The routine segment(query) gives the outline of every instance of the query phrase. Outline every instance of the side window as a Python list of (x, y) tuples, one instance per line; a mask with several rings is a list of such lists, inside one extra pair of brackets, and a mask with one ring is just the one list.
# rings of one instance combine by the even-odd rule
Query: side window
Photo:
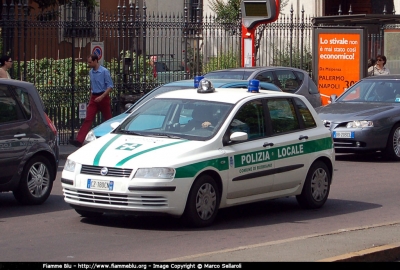
[(16, 88), (16, 95), (18, 99), (19, 99), (22, 106), (22, 108), (28, 119), (32, 118), (31, 117), (31, 105), (29, 97), (29, 95), (24, 88)]
[(256, 100), (249, 102), (242, 106), (235, 116), (234, 119), (230, 125), (230, 134), (237, 131), (246, 132), (250, 139), (255, 139), (260, 138), (265, 136), (265, 122), (263, 108), (261, 100)]
[(300, 128), (299, 124), (294, 105), (291, 99), (268, 99), (268, 109), (270, 113), (272, 127), (273, 133), (278, 134), (295, 131)]
[(266, 71), (268, 72), (263, 72), (257, 75), (255, 79), (260, 80), (258, 81), (272, 83), (274, 82), (273, 75), (272, 71)]
[(316, 127), (316, 123), (310, 111), (304, 102), (297, 98), (295, 98), (295, 102), (298, 109), (303, 120), (304, 124), (306, 128), (311, 128)]
[(280, 84), (282, 91), (292, 93), (296, 92), (299, 87), (300, 87), (301, 83), (296, 77), (294, 73), (290, 70), (279, 70), (275, 71), (275, 75), (276, 74)]
[(310, 78), (308, 88), (310, 94), (318, 94), (319, 92), (318, 88), (317, 87), (314, 82), (314, 80), (313, 82)]
[(24, 118), (16, 101), (11, 92), (13, 90), (9, 89), (8, 89), (6, 85), (1, 85), (0, 88), (0, 124), (5, 123), (14, 122), (19, 120), (24, 119)]

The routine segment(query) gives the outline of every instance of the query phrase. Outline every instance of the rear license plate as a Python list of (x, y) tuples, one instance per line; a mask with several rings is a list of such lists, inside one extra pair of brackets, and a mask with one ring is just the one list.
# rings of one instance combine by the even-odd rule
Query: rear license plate
[(87, 187), (88, 189), (92, 189), (105, 190), (112, 191), (114, 186), (114, 182), (112, 181), (101, 180), (96, 180), (88, 179), (87, 182)]
[(355, 137), (354, 132), (338, 132), (334, 131), (333, 134), (333, 138), (353, 138)]

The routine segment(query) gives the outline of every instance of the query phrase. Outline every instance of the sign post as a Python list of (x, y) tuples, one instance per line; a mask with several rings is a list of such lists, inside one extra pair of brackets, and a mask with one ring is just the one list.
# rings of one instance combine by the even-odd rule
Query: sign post
[(327, 105), (330, 101), (330, 96), (334, 94), (338, 96), (353, 84), (366, 76), (367, 42), (367, 36), (365, 27), (345, 27), (339, 28), (324, 27), (320, 28), (314, 28), (313, 61), (313, 79), (316, 83), (320, 92), (322, 101), (322, 105)]
[(247, 67), (255, 66), (255, 30), (258, 25), (263, 24), (270, 23), (277, 20), (279, 14), (280, 0), (244, 0), (241, 2), (242, 20), (242, 66)]
[(91, 42), (91, 54), (95, 54), (98, 55), (99, 59), (100, 66), (101, 65), (103, 65), (104, 60), (104, 42)]

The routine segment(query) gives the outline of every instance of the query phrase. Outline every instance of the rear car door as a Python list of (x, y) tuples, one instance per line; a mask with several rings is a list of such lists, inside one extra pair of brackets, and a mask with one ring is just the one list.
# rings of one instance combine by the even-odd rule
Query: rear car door
[(30, 116), (30, 101), (28, 93), (25, 90), (4, 84), (0, 84), (0, 167), (2, 171), (0, 175), (0, 185), (8, 183), (16, 173), (19, 166), (26, 153), (30, 135), (30, 129), (28, 124)]
[[(275, 172), (274, 185), (271, 191), (279, 191), (295, 189), (300, 185), (305, 178), (307, 172), (310, 165), (310, 156), (308, 153), (309, 146), (308, 141), (312, 140), (312, 129), (317, 126), (314, 120), (306, 105), (300, 99), (284, 98), (269, 98), (267, 101), (267, 108), (271, 119), (272, 135), (269, 139), (270, 143), (273, 143), (273, 148), (276, 154), (275, 167)], [(299, 113), (298, 107), (301, 107), (303, 112)], [(303, 123), (307, 120), (307, 124)]]

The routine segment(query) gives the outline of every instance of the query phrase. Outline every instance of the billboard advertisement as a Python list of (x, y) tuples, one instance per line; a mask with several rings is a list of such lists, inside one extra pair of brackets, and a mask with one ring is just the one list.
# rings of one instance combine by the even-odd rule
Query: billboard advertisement
[(330, 97), (333, 93), (338, 96), (342, 93), (349, 87), (362, 78), (366, 76), (367, 72), (367, 40), (366, 29), (362, 27), (354, 28), (342, 27), (344, 28), (314, 28), (314, 32), (313, 39), (314, 43), (313, 50), (313, 78), (320, 92), (323, 106), (330, 102)]

